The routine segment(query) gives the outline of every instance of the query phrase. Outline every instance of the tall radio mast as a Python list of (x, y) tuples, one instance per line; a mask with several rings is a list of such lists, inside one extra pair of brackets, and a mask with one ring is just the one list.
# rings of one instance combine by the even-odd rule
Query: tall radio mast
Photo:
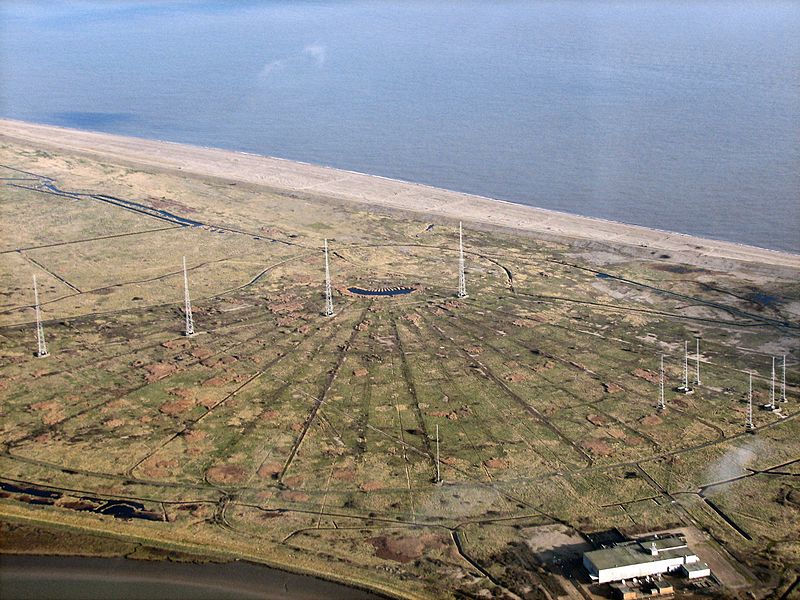
[(749, 431), (754, 429), (753, 417), (752, 400), (752, 371), (749, 374), (749, 383), (748, 404), (746, 425), (746, 429)]
[(325, 272), (325, 310), (324, 314), (329, 317), (334, 315), (334, 310), (332, 296), (331, 280), (330, 275), (328, 246), (326, 238), (324, 244)]
[(49, 356), (44, 335), (43, 326), (42, 322), (36, 275), (33, 275), (34, 294), (35, 302), (36, 329), (37, 333), (37, 341), (38, 347), (36, 356), (41, 358)]
[(185, 312), (185, 336), (189, 337), (195, 334), (194, 325), (189, 292), (188, 275), (185, 256), (184, 255), (183, 260), (184, 290)]
[(462, 224), (460, 221), (459, 226), (459, 283), (458, 298), (466, 298), (468, 295), (466, 289), (465, 266), (463, 246), (463, 239)]

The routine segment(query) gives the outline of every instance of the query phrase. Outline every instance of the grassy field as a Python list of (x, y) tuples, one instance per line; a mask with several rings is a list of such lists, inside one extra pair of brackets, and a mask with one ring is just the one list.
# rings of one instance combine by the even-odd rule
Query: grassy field
[[(528, 237), (465, 222), (468, 299), (457, 299), (457, 223), (358, 209), (322, 197), (134, 168), (7, 142), (0, 142), (0, 484), (0, 516), (20, 522), (114, 536), (130, 548), (167, 539), (180, 551), (246, 558), (360, 584), (401, 597), (555, 597), (571, 584), (553, 572), (541, 548), (612, 527), (629, 534), (675, 527), (692, 527), (727, 558), (744, 583), (723, 593), (763, 597), (786, 590), (800, 573), (800, 409), (800, 287), (797, 270), (722, 260), (707, 267), (685, 266), (647, 248)], [(771, 356), (787, 354), (787, 397), (777, 413), (757, 409), (769, 398)], [(702, 382), (689, 397), (674, 391), (683, 378), (683, 341), (690, 341), (690, 377), (694, 377), (694, 337), (700, 337)], [(36, 358), (32, 275), (37, 275), (50, 358)], [(329, 239), (336, 315), (324, 317), (322, 239)], [(184, 338), (181, 257), (186, 256), (197, 336)], [(407, 296), (367, 298), (347, 292), (350, 287), (414, 286)], [(745, 432), (747, 370), (754, 372), (755, 432)], [(666, 355), (667, 410), (657, 412), (659, 356)], [(443, 483), (436, 484), (436, 428)]]

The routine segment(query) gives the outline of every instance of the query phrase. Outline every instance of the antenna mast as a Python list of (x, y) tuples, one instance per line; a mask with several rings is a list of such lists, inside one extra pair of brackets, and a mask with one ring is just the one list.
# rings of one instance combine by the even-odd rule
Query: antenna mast
[(33, 279), (35, 303), (36, 329), (37, 333), (37, 341), (38, 347), (36, 355), (38, 357), (45, 357), (49, 356), (45, 341), (41, 316), (40, 305), (38, 291), (37, 280), (35, 275), (33, 275)]
[(657, 407), (659, 411), (663, 411), (666, 407), (665, 403), (664, 388), (664, 357), (665, 356), (661, 355), (660, 368), (660, 392), (659, 401)]
[(437, 423), (436, 428), (436, 483), (441, 483), (440, 468), (440, 460), (439, 437), (439, 426)]
[(752, 401), (752, 371), (749, 374), (749, 383), (748, 406), (747, 413), (746, 430), (753, 430), (754, 428), (753, 418)]
[(700, 370), (700, 346), (699, 344), (700, 340), (699, 336), (696, 340), (696, 353), (695, 358), (696, 362), (695, 385), (701, 385)]
[(324, 314), (329, 317), (334, 315), (334, 310), (333, 306), (331, 282), (329, 264), (329, 257), (327, 239), (325, 239), (324, 244), (325, 270), (325, 310)]
[(776, 386), (775, 379), (776, 375), (775, 368), (775, 358), (773, 355), (772, 360), (771, 383), (771, 389), (770, 402), (768, 406), (769, 410), (775, 410), (775, 384)]
[(688, 364), (688, 341), (685, 340), (684, 350), (683, 373), (683, 385), (678, 387), (676, 390), (687, 395), (694, 393), (693, 389), (689, 387)]
[(685, 341), (684, 365), (684, 389), (687, 390), (689, 389), (688, 382), (688, 341)]
[(458, 298), (466, 298), (468, 295), (466, 290), (465, 265), (463, 247), (463, 241), (462, 224), (460, 221), (459, 226), (459, 283)]
[(185, 336), (189, 337), (195, 334), (194, 325), (189, 292), (188, 275), (185, 256), (184, 255), (183, 260), (184, 288), (185, 314)]

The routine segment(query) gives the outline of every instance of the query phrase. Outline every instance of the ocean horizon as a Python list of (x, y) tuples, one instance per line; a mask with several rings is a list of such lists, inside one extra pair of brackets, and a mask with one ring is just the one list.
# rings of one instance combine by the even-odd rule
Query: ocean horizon
[(600, 0), (584, 3), (446, 3), (188, 2), (177, 5), (158, 3), (4, 3), (2, 7), (0, 114), (5, 118), (253, 153), (414, 182), (535, 207), (778, 250), (800, 253), (800, 7), (791, 3), (702, 2), (678, 3), (656, 0), (626, 6)]

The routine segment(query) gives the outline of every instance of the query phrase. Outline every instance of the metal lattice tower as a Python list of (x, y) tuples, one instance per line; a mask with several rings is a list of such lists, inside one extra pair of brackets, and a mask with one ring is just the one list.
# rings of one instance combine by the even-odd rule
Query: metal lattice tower
[(661, 355), (660, 368), (660, 392), (659, 399), (657, 407), (660, 412), (666, 409), (665, 401), (664, 386), (665, 388), (664, 365), (664, 357), (665, 356)]
[(436, 483), (441, 483), (440, 468), (440, 450), (439, 445), (440, 447), (439, 436), (439, 426), (437, 423), (436, 428)]
[(460, 221), (459, 226), (459, 283), (458, 298), (466, 298), (468, 295), (466, 289), (465, 266), (463, 246), (463, 240), (462, 225)]
[(188, 275), (185, 256), (184, 255), (183, 260), (184, 288), (185, 314), (185, 336), (192, 336), (195, 332), (189, 292)]
[(688, 379), (688, 341), (685, 341), (684, 365), (684, 390), (689, 390)]
[(746, 430), (753, 430), (754, 428), (753, 418), (752, 399), (752, 371), (749, 374), (749, 382), (748, 405), (747, 413)]
[(329, 317), (334, 315), (334, 309), (333, 305), (329, 261), (329, 257), (327, 239), (325, 239), (324, 244), (325, 272), (325, 310), (324, 314)]
[(775, 410), (775, 387), (776, 383), (775, 381), (776, 377), (775, 364), (775, 358), (773, 355), (772, 359), (771, 382), (771, 387), (770, 402), (768, 406), (769, 410)]
[(782, 372), (781, 398), (782, 402), (787, 402), (786, 391), (786, 354), (783, 355)]
[(36, 356), (39, 357), (46, 357), (49, 355), (45, 341), (42, 321), (38, 291), (37, 280), (35, 275), (33, 275), (34, 296), (35, 302), (36, 329), (37, 335), (37, 342), (38, 346)]
[(701, 385), (700, 368), (700, 338), (696, 338), (696, 349), (695, 360), (696, 364), (695, 375), (695, 385)]

